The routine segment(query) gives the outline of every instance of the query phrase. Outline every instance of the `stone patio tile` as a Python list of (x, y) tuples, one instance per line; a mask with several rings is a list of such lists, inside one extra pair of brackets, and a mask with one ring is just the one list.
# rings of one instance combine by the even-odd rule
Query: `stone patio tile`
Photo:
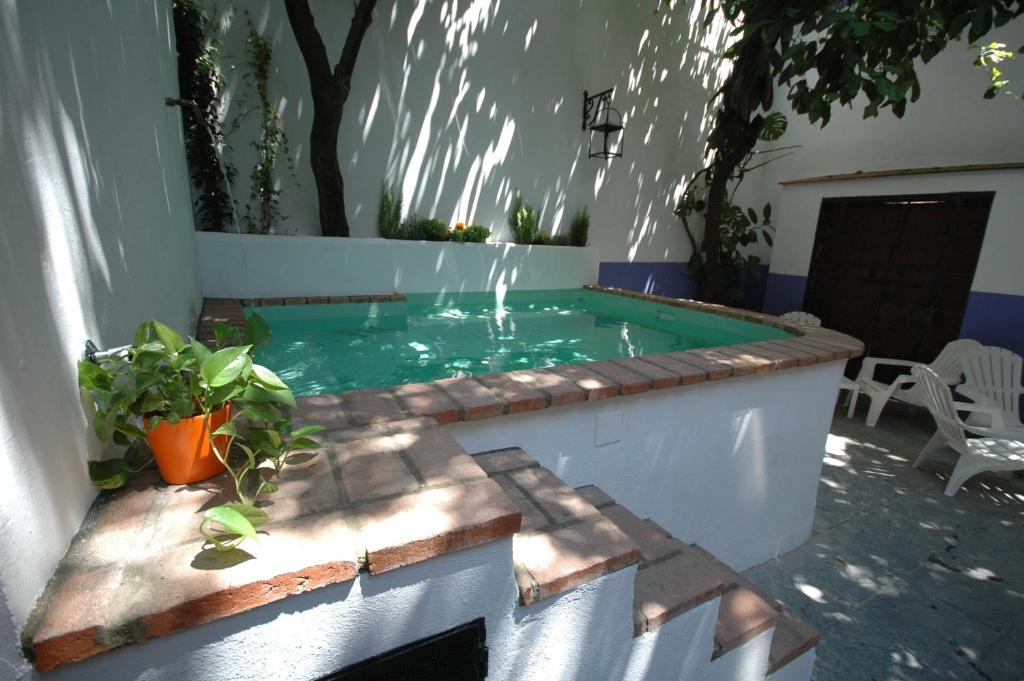
[(479, 376), (478, 381), (508, 402), (508, 413), (513, 414), (540, 410), (547, 407), (547, 397), (544, 392), (530, 387), (521, 382), (508, 379), (504, 374)]
[(651, 388), (658, 390), (673, 387), (679, 385), (682, 377), (677, 373), (651, 363), (647, 362), (640, 358), (626, 358), (612, 361), (612, 363), (632, 372), (647, 378)]
[(617, 396), (619, 392), (619, 385), (612, 380), (600, 374), (593, 372), (581, 365), (569, 365), (552, 366), (549, 371), (572, 381), (584, 392), (586, 400), (597, 400)]
[(411, 415), (429, 417), (434, 418), (438, 423), (444, 425), (459, 421), (459, 406), (446, 394), (429, 382), (394, 386), (392, 390), (402, 407)]
[(515, 534), (521, 527), (521, 511), (494, 480), (486, 479), (448, 487), (430, 488), (416, 493), (356, 506), (353, 517), (365, 550), (369, 572), (376, 574), (445, 554), (485, 543)]
[(348, 419), (352, 424), (357, 426), (404, 418), (407, 416), (391, 392), (386, 389), (368, 389), (344, 392), (341, 396), (341, 403)]
[(469, 421), (489, 418), (502, 415), (506, 412), (507, 404), (504, 399), (477, 381), (471, 378), (450, 378), (433, 382), (459, 405), (462, 420)]
[(554, 372), (538, 369), (531, 369), (506, 373), (505, 375), (509, 380), (544, 393), (547, 397), (548, 405), (552, 407), (571, 404), (586, 400), (586, 393), (573, 381)]
[(977, 669), (989, 679), (1013, 679), (1015, 675), (1019, 676), (1024, 666), (1024, 622), (1017, 621), (1011, 626), (1006, 628), (993, 643), (982, 650), (977, 661)]
[(639, 560), (639, 551), (613, 523), (599, 516), (592, 519), (548, 532), (515, 535), (513, 551), (517, 568), (516, 573), (522, 605), (527, 605), (559, 594), (604, 575), (635, 563)]

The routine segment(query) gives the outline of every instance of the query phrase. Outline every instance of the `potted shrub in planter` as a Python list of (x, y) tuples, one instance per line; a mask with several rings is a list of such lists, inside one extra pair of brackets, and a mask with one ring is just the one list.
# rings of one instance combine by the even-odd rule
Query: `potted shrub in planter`
[[(315, 425), (293, 430), (290, 411), (296, 404), (291, 391), (272, 371), (253, 362), (252, 349), (270, 340), (269, 326), (256, 314), (247, 320), (243, 344), (226, 345), (239, 340), (236, 332), (225, 324), (217, 329), (217, 344), (213, 350), (194, 339), (184, 340), (174, 330), (157, 321), (144, 322), (136, 332), (134, 342), (126, 351), (94, 362), (85, 360), (79, 363), (79, 385), (90, 394), (96, 408), (92, 426), (101, 442), (127, 446), (140, 442), (146, 443), (154, 456), (162, 478), (170, 484), (186, 484), (207, 479), (227, 470), (238, 502), (207, 510), (200, 532), (217, 548), (228, 549), (255, 535), (255, 527), (268, 520), (266, 513), (253, 505), (259, 494), (275, 490), (271, 477), (282, 468), (290, 451), (318, 447), (309, 436), (323, 429)], [(105, 490), (123, 486), (133, 471), (125, 457), (88, 462), (92, 482)]]

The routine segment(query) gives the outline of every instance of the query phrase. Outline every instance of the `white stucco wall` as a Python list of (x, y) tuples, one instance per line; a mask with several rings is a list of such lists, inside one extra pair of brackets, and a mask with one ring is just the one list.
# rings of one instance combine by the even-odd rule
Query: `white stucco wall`
[(448, 242), (391, 241), (377, 238), (357, 239), (330, 239), (308, 236), (261, 236), (245, 234), (197, 233), (202, 291), (206, 297), (252, 298), (257, 297), (306, 296), (476, 291), (566, 289), (597, 282), (598, 268), (596, 248), (521, 246), (510, 244), (460, 244)]
[[(1024, 120), (1020, 101), (1002, 95), (988, 101), (982, 98), (988, 76), (971, 65), (976, 54), (964, 41), (952, 43), (931, 62), (918, 68), (922, 91), (919, 101), (910, 103), (902, 120), (885, 110), (876, 118), (863, 119), (863, 101), (857, 100), (852, 109), (833, 106), (832, 119), (823, 129), (809, 124), (806, 118), (791, 113), (782, 90), (776, 92), (777, 108), (789, 116), (789, 129), (777, 145), (802, 145), (798, 152), (758, 171), (760, 182), (757, 204), (770, 201), (776, 206), (778, 231), (772, 255), (771, 272), (806, 276), (821, 197), (964, 191), (997, 191), (973, 290), (1024, 294), (1024, 282), (1017, 271), (1024, 252), (1024, 231), (1020, 230), (1024, 176), (1018, 171), (870, 179), (783, 187), (781, 181), (840, 173), (1024, 161)], [(983, 42), (1000, 41), (1014, 48), (1024, 43), (1024, 17), (986, 35)], [(1024, 85), (1024, 60), (1018, 59), (1004, 69), (1012, 79), (1010, 88), (1019, 93)]]
[(1022, 225), (1022, 193), (1024, 189), (1024, 170), (1008, 170), (874, 178), (788, 185), (783, 190), (780, 197), (779, 222), (785, 226), (777, 235), (770, 271), (774, 273), (807, 276), (810, 264), (821, 202), (823, 198), (962, 192), (995, 192), (975, 275), (971, 290), (1024, 296), (1024, 278), (1020, 273), (1021, 260), (1024, 256), (1024, 229)]
[(467, 451), (474, 452), (519, 446), (573, 487), (594, 483), (641, 517), (650, 517), (681, 540), (702, 545), (735, 570), (743, 570), (801, 545), (811, 533), (825, 438), (829, 428), (844, 362), (831, 363), (755, 376), (728, 379), (480, 421), (455, 423), (446, 428)]
[[(700, 167), (707, 122), (705, 105), (719, 75), (721, 30), (705, 31), (692, 5), (655, 15), (658, 3), (507, 1), (444, 2), (381, 0), (363, 46), (343, 121), (340, 146), (349, 218), (355, 236), (375, 236), (378, 194), (382, 178), (403, 187), (408, 209), (449, 222), (480, 222), (509, 240), (506, 215), (512, 191), (520, 186), (526, 199), (543, 208), (542, 229), (567, 228), (568, 219), (576, 208), (588, 204), (592, 215), (591, 242), (598, 247), (600, 260), (687, 260), (690, 246), (671, 211), (680, 180)], [(314, 180), (308, 166), (308, 135), (312, 112), (306, 72), (280, 2), (245, 0), (237, 3), (274, 42), (274, 70), (269, 86), (279, 105), (296, 162), (295, 181), (282, 174), (283, 233), (318, 233)], [(624, 158), (608, 162), (586, 158), (586, 135), (581, 131), (582, 91), (596, 92), (615, 86), (613, 104), (625, 118)], [(311, 3), (331, 59), (338, 59), (353, 3), (319, 2)], [(231, 139), (228, 156), (239, 168), (238, 197), (247, 198), (254, 121), (248, 119)], [(244, 55), (245, 16), (238, 11), (225, 38), (225, 54)], [(228, 117), (238, 112), (242, 65), (229, 74), (234, 98)]]
[(0, 620), (0, 676), (7, 680), (25, 673), (15, 635), (78, 526), (95, 493), (86, 476), (86, 459), (100, 452), (90, 431), (76, 384), (76, 363), (87, 337), (104, 347), (129, 342), (136, 323), (153, 315), (184, 331), (191, 325), (200, 303), (191, 212), (178, 111), (165, 108), (163, 98), (178, 93), (169, 3), (112, 4), (96, 1), (70, 3), (47, 0), (0, 0), (0, 267), (0, 433)]

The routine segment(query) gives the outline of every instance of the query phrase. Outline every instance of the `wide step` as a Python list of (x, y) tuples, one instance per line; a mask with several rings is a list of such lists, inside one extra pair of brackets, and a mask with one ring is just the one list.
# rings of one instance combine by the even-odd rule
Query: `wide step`
[(513, 559), (521, 604), (528, 605), (555, 596), (639, 561), (640, 551), (615, 524), (605, 517), (590, 503), (520, 449), (514, 448), (475, 454), (474, 460), (506, 493), (520, 508), (523, 516), (522, 529), (513, 538)]

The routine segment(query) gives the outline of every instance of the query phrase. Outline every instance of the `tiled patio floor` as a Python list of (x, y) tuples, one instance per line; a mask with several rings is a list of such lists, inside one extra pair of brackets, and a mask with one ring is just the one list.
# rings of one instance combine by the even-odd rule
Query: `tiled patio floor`
[(829, 436), (818, 497), (814, 535), (803, 547), (749, 570), (744, 574), (766, 592), (813, 623), (822, 634), (814, 676), (816, 681), (909, 679), (1024, 680), (1024, 482), (984, 474), (969, 481), (953, 499), (942, 494), (955, 457), (951, 451), (936, 455), (919, 470), (910, 465), (934, 430), (927, 412), (890, 404), (874, 430), (863, 425), (863, 409), (851, 421), (837, 410)]

